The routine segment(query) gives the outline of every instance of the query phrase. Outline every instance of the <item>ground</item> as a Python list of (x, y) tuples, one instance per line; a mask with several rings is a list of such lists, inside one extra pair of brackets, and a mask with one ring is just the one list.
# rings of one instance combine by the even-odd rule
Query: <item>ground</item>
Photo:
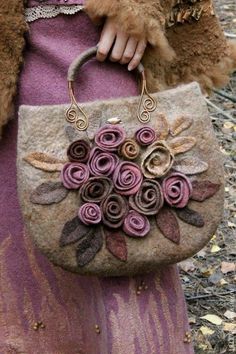
[[(225, 187), (225, 208), (224, 219), (208, 246), (192, 258), (180, 264), (180, 272), (187, 301), (190, 322), (195, 349), (196, 354), (224, 354), (236, 353), (236, 232), (236, 190), (235, 186), (236, 174), (236, 72), (232, 77), (229, 85), (219, 92), (230, 96), (229, 98), (222, 97), (218, 92), (209, 98), (209, 108), (212, 121), (224, 157), (225, 175), (226, 182)], [(236, 0), (215, 0), (217, 11), (224, 30), (228, 34), (236, 35)], [(212, 105), (219, 106), (220, 111)]]

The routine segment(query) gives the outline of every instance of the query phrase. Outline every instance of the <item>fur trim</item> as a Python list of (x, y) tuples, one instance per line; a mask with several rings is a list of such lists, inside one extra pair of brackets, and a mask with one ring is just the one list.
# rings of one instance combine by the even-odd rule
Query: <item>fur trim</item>
[(24, 20), (24, 8), (22, 0), (10, 0), (6, 1), (1, 1), (0, 6), (0, 83), (0, 135), (1, 137), (2, 127), (6, 124), (13, 112), (13, 99), (15, 95), (17, 86), (17, 78), (19, 73), (20, 65), (22, 62), (22, 53), (24, 45), (24, 34), (27, 29), (27, 26)]

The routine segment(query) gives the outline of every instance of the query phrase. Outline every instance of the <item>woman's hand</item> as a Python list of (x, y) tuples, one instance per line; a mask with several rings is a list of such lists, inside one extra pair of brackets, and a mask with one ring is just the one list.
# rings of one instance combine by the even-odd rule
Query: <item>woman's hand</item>
[(100, 61), (104, 61), (107, 57), (110, 50), (112, 49), (109, 59), (114, 62), (119, 62), (122, 64), (128, 64), (128, 70), (130, 71), (136, 68), (140, 62), (143, 56), (147, 43), (144, 39), (139, 41), (133, 37), (126, 34), (120, 29), (118, 28), (113, 19), (107, 18), (104, 25), (98, 45), (97, 58)]

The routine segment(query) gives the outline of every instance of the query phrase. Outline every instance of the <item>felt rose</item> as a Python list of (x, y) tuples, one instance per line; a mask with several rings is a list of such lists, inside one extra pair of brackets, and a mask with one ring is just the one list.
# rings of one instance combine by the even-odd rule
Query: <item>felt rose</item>
[(107, 226), (112, 228), (116, 228), (120, 227), (123, 223), (124, 219), (128, 212), (128, 206), (126, 200), (120, 195), (113, 193), (108, 196), (101, 204), (102, 216), (103, 223)]
[(163, 180), (162, 187), (165, 200), (170, 206), (178, 208), (183, 208), (187, 205), (192, 192), (192, 186), (191, 182), (184, 174), (175, 172), (171, 174)]
[(102, 216), (101, 215), (101, 210), (99, 206), (97, 204), (93, 203), (84, 203), (79, 209), (78, 214), (80, 221), (84, 223), (86, 225), (92, 225), (100, 223), (101, 221)]
[(84, 183), (88, 180), (89, 176), (89, 170), (88, 168), (85, 164), (73, 162), (71, 163), (66, 163), (62, 168), (60, 177), (63, 184), (65, 188), (70, 189), (77, 189)]
[(135, 136), (136, 139), (139, 144), (143, 146), (151, 145), (156, 139), (156, 132), (152, 128), (148, 126), (144, 126), (136, 131)]
[(149, 233), (150, 229), (150, 224), (147, 217), (138, 213), (137, 211), (131, 210), (126, 217), (124, 221), (123, 227), (123, 231), (128, 235), (132, 237), (143, 237), (147, 235)]
[(98, 203), (105, 199), (111, 192), (113, 188), (113, 186), (112, 182), (109, 178), (105, 177), (91, 177), (80, 189), (80, 195), (81, 199), (85, 202), (93, 202)]
[(137, 211), (142, 214), (147, 215), (156, 215), (163, 205), (164, 199), (161, 187), (159, 183), (157, 181), (149, 179), (147, 179), (143, 181), (139, 190), (136, 194), (129, 197), (129, 204), (131, 208)]
[(85, 140), (77, 140), (70, 144), (70, 145), (67, 151), (67, 155), (70, 161), (73, 162), (79, 162), (84, 163), (88, 160), (90, 152), (90, 147), (89, 143)]
[(170, 169), (172, 166), (174, 159), (174, 157), (167, 145), (162, 141), (157, 141), (148, 147), (144, 154), (143, 154), (141, 162), (141, 168), (144, 175), (146, 177), (151, 179), (164, 176)]
[(106, 124), (97, 131), (95, 138), (95, 143), (101, 148), (107, 151), (116, 151), (120, 145), (124, 142), (126, 135), (125, 131), (121, 126), (117, 125), (110, 124)]
[(103, 175), (104, 176), (110, 176), (113, 172), (118, 164), (119, 160), (118, 156), (113, 153), (109, 152), (107, 152), (97, 147), (96, 147), (91, 150), (91, 151), (89, 160), (88, 165), (91, 175), (95, 176), (99, 176)]
[(140, 169), (139, 166), (132, 162), (123, 161), (117, 166), (114, 172), (113, 177), (114, 188), (116, 192), (122, 195), (131, 195), (136, 193), (140, 187), (143, 180), (143, 177)]
[(136, 159), (140, 152), (140, 149), (138, 145), (135, 141), (136, 140), (130, 139), (126, 139), (123, 144), (119, 147), (119, 154), (125, 158), (131, 160)]

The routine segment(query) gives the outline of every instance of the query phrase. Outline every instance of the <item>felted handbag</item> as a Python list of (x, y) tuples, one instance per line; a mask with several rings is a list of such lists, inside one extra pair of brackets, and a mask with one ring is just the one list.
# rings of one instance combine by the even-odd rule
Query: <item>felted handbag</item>
[(194, 83), (151, 95), (147, 91), (144, 67), (140, 63), (138, 70), (141, 80), (142, 91), (140, 96), (78, 104), (74, 94), (74, 83), (76, 75), (81, 65), (94, 56), (98, 48), (94, 47), (83, 53), (71, 64), (68, 73), (68, 83), (71, 105), (37, 106), (21, 106), (19, 112), (18, 145), (17, 150), (18, 194), (27, 231), (32, 237), (36, 245), (53, 263), (70, 271), (85, 274), (108, 276), (132, 275), (156, 270), (166, 264), (176, 263), (197, 253), (212, 237), (222, 217), (224, 197), (224, 176), (222, 159), (205, 102), (198, 85)]

